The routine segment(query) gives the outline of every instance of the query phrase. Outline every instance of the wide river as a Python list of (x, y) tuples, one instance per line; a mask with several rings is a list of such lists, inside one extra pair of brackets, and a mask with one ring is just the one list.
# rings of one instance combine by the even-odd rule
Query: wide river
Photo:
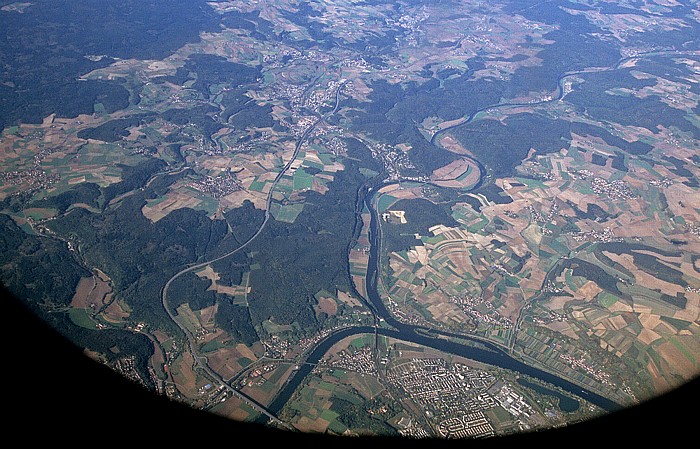
[(365, 198), (365, 203), (371, 212), (371, 218), (369, 234), (371, 246), (369, 256), (367, 279), (367, 295), (376, 317), (383, 319), (386, 324), (393, 328), (364, 326), (346, 328), (327, 337), (319, 343), (294, 373), (267, 410), (277, 415), (302, 381), (334, 344), (347, 337), (362, 334), (375, 334), (421, 345), (495, 366), (518, 372), (557, 386), (608, 411), (614, 411), (622, 408), (619, 404), (558, 376), (531, 366), (512, 357), (499, 347), (479, 339), (460, 335), (461, 340), (472, 340), (478, 347), (447, 340), (430, 334), (438, 335), (438, 331), (432, 331), (428, 328), (402, 323), (396, 320), (386, 308), (377, 290), (377, 284), (379, 261), (379, 223), (377, 213), (372, 206), (372, 193)]
[[(498, 346), (470, 336), (450, 334), (420, 326), (405, 324), (396, 320), (386, 308), (377, 290), (380, 246), (380, 237), (378, 215), (371, 202), (376, 190), (363, 189), (359, 193), (356, 214), (362, 214), (362, 201), (372, 213), (369, 234), (371, 243), (367, 275), (367, 301), (375, 317), (375, 323), (383, 323), (377, 327), (365, 326), (345, 328), (326, 337), (309, 353), (306, 359), (292, 375), (267, 410), (276, 416), (303, 380), (333, 345), (345, 338), (353, 335), (368, 334), (380, 335), (414, 343), (524, 374), (556, 386), (607, 411), (621, 410), (621, 405), (556, 375), (529, 365), (513, 357)], [(564, 73), (558, 78), (556, 97), (525, 103), (500, 103), (478, 109), (460, 122), (442, 129), (431, 137), (430, 143), (435, 144), (438, 135), (450, 129), (472, 122), (479, 113), (492, 108), (532, 105), (561, 100), (566, 94), (563, 81), (568, 77), (585, 73), (617, 69), (633, 57), (623, 58), (611, 67)], [(268, 220), (274, 186), (270, 190), (265, 220), (256, 234), (237, 249), (212, 260), (189, 266), (174, 275), (166, 284), (162, 291), (162, 303), (174, 322), (178, 323), (167, 305), (167, 290), (171, 283), (178, 277), (188, 272), (234, 254), (250, 243), (262, 230)], [(340, 89), (344, 83), (336, 89), (335, 108), (331, 112), (319, 118), (304, 134), (298, 142), (294, 155), (275, 180), (275, 185), (294, 160), (301, 144), (317, 124), (327, 116), (336, 112), (340, 103)], [(472, 159), (480, 169), (481, 177), (475, 188), (483, 182), (484, 168), (479, 161)], [(195, 355), (192, 337), (185, 328), (181, 326)], [(453, 340), (446, 340), (447, 336), (457, 337), (472, 344), (461, 344)], [(657, 52), (637, 55), (633, 58), (664, 54), (668, 52)], [(216, 379), (219, 375), (212, 372), (205, 361), (203, 365)]]

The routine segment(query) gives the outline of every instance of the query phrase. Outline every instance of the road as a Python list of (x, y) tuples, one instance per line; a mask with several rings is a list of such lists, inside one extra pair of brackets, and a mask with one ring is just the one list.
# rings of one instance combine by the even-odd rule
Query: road
[(212, 378), (218, 381), (236, 396), (250, 406), (269, 418), (271, 422), (289, 430), (294, 430), (291, 426), (278, 419), (263, 406), (251, 398), (232, 387), (219, 375), (210, 368), (206, 357), (198, 355), (195, 338), (187, 329), (176, 320), (176, 316), (168, 306), (167, 295), (169, 288), (176, 279), (185, 274), (226, 258), (232, 256), (246, 247), (262, 233), (270, 218), (270, 211), (276, 186), (294, 162), (303, 144), (316, 127), (320, 123), (338, 110), (340, 103), (340, 91), (346, 82), (342, 81), (335, 91), (335, 105), (332, 110), (320, 116), (308, 127), (304, 131), (297, 141), (292, 155), (289, 160), (276, 176), (267, 195), (264, 219), (257, 231), (246, 241), (234, 250), (213, 259), (191, 265), (179, 271), (168, 280), (161, 291), (161, 301), (164, 308), (172, 320), (183, 332), (187, 339), (189, 349), (195, 360)]
[[(265, 213), (263, 221), (255, 233), (245, 242), (235, 249), (219, 257), (185, 267), (170, 278), (162, 289), (161, 296), (162, 304), (169, 316), (180, 328), (187, 337), (189, 348), (198, 364), (213, 378), (217, 380), (235, 395), (255, 409), (269, 418), (272, 422), (289, 429), (289, 425), (279, 420), (263, 406), (229, 385), (226, 381), (209, 367), (206, 357), (198, 355), (195, 340), (188, 330), (175, 319), (175, 315), (169, 308), (167, 302), (167, 292), (174, 281), (180, 276), (231, 256), (246, 247), (262, 233), (270, 218), (270, 211), (276, 186), (295, 161), (303, 144), (316, 127), (320, 123), (338, 110), (340, 103), (340, 91), (345, 84), (345, 80), (338, 85), (335, 94), (335, 105), (332, 110), (318, 117), (302, 134), (297, 140), (294, 151), (290, 159), (278, 173), (274, 179), (267, 196)], [(565, 73), (561, 75), (558, 81), (558, 92), (557, 97), (528, 103), (502, 103), (480, 108), (472, 113), (462, 121), (452, 126), (441, 129), (431, 137), (431, 143), (435, 143), (438, 134), (442, 134), (453, 128), (467, 124), (473, 121), (478, 113), (488, 109), (541, 104), (548, 102), (561, 100), (566, 93), (563, 88), (562, 81), (567, 77), (593, 71), (615, 70), (624, 62), (634, 57), (620, 59), (613, 67), (599, 68)], [(507, 344), (509, 352), (513, 353), (515, 337)], [(523, 317), (519, 316), (517, 322), (516, 333)], [(647, 55), (637, 55), (636, 59)]]

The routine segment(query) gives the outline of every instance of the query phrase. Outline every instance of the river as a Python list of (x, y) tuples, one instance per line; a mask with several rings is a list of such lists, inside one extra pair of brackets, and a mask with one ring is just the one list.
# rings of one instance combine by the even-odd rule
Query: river
[(478, 347), (427, 335), (428, 328), (402, 323), (396, 320), (386, 308), (377, 290), (377, 284), (379, 261), (379, 223), (377, 213), (372, 206), (373, 191), (365, 199), (365, 203), (371, 212), (371, 217), (369, 234), (371, 246), (369, 256), (367, 279), (367, 294), (373, 310), (387, 325), (393, 328), (363, 326), (343, 329), (327, 337), (319, 343), (294, 373), (269, 407), (270, 412), (277, 415), (303, 380), (331, 347), (339, 341), (352, 335), (367, 334), (376, 334), (428, 347), (527, 375), (558, 387), (598, 406), (607, 411), (611, 412), (622, 408), (619, 404), (549, 372), (531, 366), (511, 356), (498, 346), (469, 336), (460, 335), (459, 338), (477, 343)]
[[(342, 329), (323, 339), (309, 354), (306, 359), (293, 374), (267, 409), (263, 409), (268, 416), (272, 415), (277, 416), (296, 389), (329, 349), (336, 343), (349, 336), (369, 333), (393, 338), (421, 345), (527, 375), (553, 385), (594, 404), (607, 411), (620, 410), (622, 406), (609, 399), (599, 395), (556, 375), (529, 365), (513, 357), (496, 345), (470, 336), (458, 335), (459, 339), (472, 341), (478, 345), (461, 344), (443, 337), (457, 335), (398, 322), (386, 308), (377, 290), (377, 281), (379, 270), (380, 236), (377, 212), (372, 206), (372, 198), (377, 189), (369, 191), (363, 200), (371, 212), (371, 218), (369, 234), (371, 247), (367, 275), (367, 304), (375, 316), (376, 322), (384, 322), (381, 327), (360, 326)], [(560, 76), (557, 83), (558, 91), (555, 97), (527, 103), (504, 103), (487, 106), (474, 111), (463, 121), (452, 126), (441, 129), (431, 137), (430, 142), (434, 144), (438, 135), (450, 129), (470, 123), (474, 120), (478, 113), (495, 108), (535, 105), (560, 100), (566, 95), (563, 82), (568, 77), (586, 73), (618, 69), (623, 63), (631, 59), (666, 53), (657, 52), (623, 58), (611, 67), (586, 70), (565, 73)], [(169, 280), (162, 292), (163, 306), (170, 312), (167, 306), (166, 295), (167, 289), (171, 282), (180, 275), (213, 262), (210, 260), (184, 269)], [(240, 248), (215, 260), (230, 256), (254, 239), (262, 230), (269, 217), (269, 207), (273, 188), (270, 192), (265, 221), (256, 234)], [(476, 186), (480, 186), (486, 171), (479, 161), (471, 158), (480, 169), (480, 178)], [(324, 116), (308, 129), (297, 143), (297, 150), (313, 128)], [(336, 92), (335, 107), (328, 115), (335, 113), (339, 106), (340, 86)], [(296, 151), (286, 167), (277, 175), (276, 181), (284, 174), (296, 157)], [(208, 364), (204, 361), (204, 365), (208, 370)], [(193, 355), (197, 353), (192, 346)], [(360, 207), (356, 213), (362, 213)]]
[[(268, 408), (272, 414), (277, 415), (304, 379), (332, 346), (341, 340), (350, 336), (368, 333), (385, 336), (421, 345), (527, 375), (558, 387), (609, 412), (619, 410), (623, 407), (615, 402), (554, 374), (527, 364), (513, 357), (496, 345), (473, 337), (459, 335), (459, 339), (472, 341), (479, 346), (461, 344), (438, 336), (458, 336), (419, 326), (402, 323), (396, 320), (383, 303), (377, 289), (379, 266), (380, 233), (377, 213), (371, 204), (376, 188), (366, 196), (364, 201), (371, 213), (371, 218), (369, 234), (370, 240), (370, 249), (367, 276), (367, 299), (376, 319), (381, 319), (388, 327), (370, 327), (366, 326), (347, 328), (330, 335), (318, 344), (293, 374)], [(440, 130), (433, 135), (429, 142), (435, 144), (437, 136), (451, 129), (472, 122), (479, 113), (490, 109), (506, 107), (529, 106), (560, 100), (566, 95), (563, 82), (566, 78), (590, 72), (616, 69), (632, 57), (622, 59), (613, 67), (564, 73), (557, 79), (558, 91), (556, 97), (527, 103), (504, 103), (480, 108), (469, 115), (464, 121)], [(483, 164), (470, 157), (480, 169), (480, 178), (475, 187), (482, 185), (485, 172)], [(429, 336), (430, 332), (436, 336)]]

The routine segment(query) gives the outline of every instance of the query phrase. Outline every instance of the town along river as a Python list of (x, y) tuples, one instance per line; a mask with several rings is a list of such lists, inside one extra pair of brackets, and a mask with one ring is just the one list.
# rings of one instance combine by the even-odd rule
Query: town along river
[(445, 352), (524, 374), (559, 387), (598, 406), (607, 411), (615, 411), (622, 407), (618, 404), (555, 375), (528, 365), (512, 357), (496, 345), (463, 335), (457, 336), (464, 341), (473, 341), (471, 345), (447, 340), (433, 335), (454, 336), (458, 335), (440, 332), (420, 326), (405, 324), (398, 321), (388, 312), (378, 293), (377, 284), (379, 261), (379, 226), (377, 213), (372, 207), (370, 194), (365, 199), (365, 203), (371, 212), (370, 233), (370, 250), (367, 277), (367, 295), (376, 318), (381, 319), (392, 328), (382, 327), (360, 326), (343, 329), (322, 340), (293, 374), (267, 410), (277, 416), (284, 405), (291, 397), (295, 390), (329, 349), (339, 341), (350, 336), (360, 334), (372, 334), (385, 336), (425, 346)]
[[(616, 403), (555, 375), (528, 365), (514, 358), (496, 346), (475, 338), (432, 330), (424, 327), (400, 323), (387, 311), (377, 291), (379, 240), (379, 227), (377, 215), (371, 204), (372, 193), (365, 197), (365, 203), (371, 212), (370, 241), (371, 245), (367, 276), (367, 294), (370, 307), (378, 320), (380, 318), (393, 329), (382, 327), (355, 327), (344, 329), (327, 337), (311, 352), (305, 363), (301, 364), (270, 406), (269, 410), (276, 415), (290, 398), (295, 390), (316, 364), (335, 343), (349, 336), (365, 333), (374, 333), (422, 345), (510, 370), (516, 371), (559, 387), (608, 411), (614, 411), (623, 407)], [(434, 144), (438, 135), (450, 129), (472, 122), (478, 113), (493, 108), (533, 105), (561, 100), (565, 96), (564, 80), (569, 77), (590, 72), (615, 70), (631, 59), (670, 53), (673, 52), (653, 52), (620, 59), (616, 64), (610, 67), (576, 71), (564, 73), (559, 76), (557, 82), (558, 91), (556, 97), (528, 103), (502, 103), (481, 108), (475, 111), (464, 121), (441, 130), (433, 135), (430, 142)], [(457, 337), (464, 341), (473, 341), (471, 345), (446, 340), (436, 335)], [(472, 159), (481, 170), (482, 176), (485, 171), (480, 161)], [(480, 186), (483, 179), (480, 179), (476, 187)], [(363, 209), (359, 207), (358, 214)]]

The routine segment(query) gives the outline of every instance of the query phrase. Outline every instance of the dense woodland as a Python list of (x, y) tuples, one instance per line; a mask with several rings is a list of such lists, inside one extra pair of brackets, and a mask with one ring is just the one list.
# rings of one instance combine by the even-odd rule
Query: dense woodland
[(338, 289), (348, 292), (352, 288), (350, 283), (348, 253), (352, 238), (358, 231), (356, 208), (358, 192), (367, 178), (358, 171), (360, 167), (378, 170), (377, 163), (369, 155), (369, 150), (356, 140), (349, 140), (345, 170), (337, 173), (333, 182), (329, 184), (330, 190), (322, 195), (312, 191), (307, 192), (303, 210), (293, 224), (270, 220), (263, 231), (246, 250), (251, 256), (250, 261), (264, 268), (252, 271), (250, 278), (252, 292), (248, 295), (250, 313), (256, 327), (269, 318), (277, 324), (295, 324), (300, 335), (313, 334), (320, 326), (312, 307), (316, 304), (315, 294), (322, 290), (334, 292)]
[(69, 318), (66, 307), (71, 302), (80, 278), (92, 276), (90, 272), (77, 261), (64, 242), (52, 238), (28, 234), (18, 227), (9, 216), (0, 213), (0, 276), (2, 276), (3, 286), (14, 298), (18, 299), (38, 317), (78, 347), (89, 348), (101, 354), (111, 363), (123, 355), (134, 356), (142, 378), (150, 385), (147, 367), (153, 348), (146, 336), (119, 329), (99, 330), (91, 330), (77, 325)]
[[(3, 80), (10, 83), (0, 83), (0, 130), (19, 121), (26, 123), (38, 123), (54, 112), (60, 117), (75, 117), (80, 114), (92, 113), (95, 102), (101, 102), (108, 113), (127, 107), (129, 103), (129, 91), (117, 81), (77, 81), (78, 77), (113, 63), (115, 58), (162, 59), (187, 43), (198, 40), (200, 31), (214, 31), (218, 28), (214, 13), (206, 13), (205, 1), (127, 0), (115, 5), (108, 5), (99, 0), (75, 2), (47, 0), (32, 1), (32, 14), (3, 13), (12, 14), (12, 20), (4, 20), (0, 38), (0, 52), (3, 62)], [(86, 58), (85, 55), (110, 55), (97, 61)], [(133, 20), (136, 16), (149, 20)]]
[(452, 218), (449, 204), (437, 204), (424, 199), (399, 200), (391, 206), (390, 210), (404, 211), (407, 224), (392, 221), (382, 224), (382, 240), (383, 250), (389, 252), (400, 252), (421, 244), (421, 241), (416, 239), (416, 234), (423, 236), (430, 236), (429, 228), (436, 225), (441, 224), (450, 227), (458, 227), (459, 223)]

